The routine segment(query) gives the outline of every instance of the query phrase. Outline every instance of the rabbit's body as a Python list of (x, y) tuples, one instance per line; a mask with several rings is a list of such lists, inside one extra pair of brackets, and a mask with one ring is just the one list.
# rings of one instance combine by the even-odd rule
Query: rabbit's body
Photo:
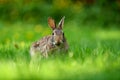
[(53, 31), (52, 35), (46, 36), (41, 39), (40, 40), (33, 43), (30, 49), (30, 53), (32, 57), (33, 56), (37, 54), (39, 54), (43, 56), (44, 57), (48, 57), (49, 52), (50, 53), (53, 53), (55, 51), (61, 52), (62, 51), (67, 51), (68, 49), (68, 45), (63, 32), (62, 29), (63, 24), (64, 20), (64, 18), (60, 21), (59, 26), (60, 27), (56, 28), (56, 25), (53, 19), (51, 17), (50, 19), (49, 17), (48, 22), (50, 26), (53, 30)]
[(56, 46), (52, 41), (52, 36), (51, 35), (49, 36), (43, 37), (42, 39), (32, 44), (30, 51), (31, 56), (35, 56), (33, 55), (39, 54), (43, 56), (43, 57), (47, 57), (49, 54), (50, 53), (54, 52), (55, 51), (61, 52), (64, 51), (66, 52), (68, 50), (68, 46), (66, 42), (65, 42), (59, 46)]

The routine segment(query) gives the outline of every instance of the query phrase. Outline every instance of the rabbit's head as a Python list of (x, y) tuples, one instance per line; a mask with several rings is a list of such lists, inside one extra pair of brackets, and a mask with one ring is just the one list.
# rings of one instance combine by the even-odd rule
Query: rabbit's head
[(56, 24), (54, 20), (54, 18), (53, 20), (50, 16), (48, 19), (48, 24), (52, 29), (53, 30), (52, 35), (52, 41), (54, 45), (59, 46), (65, 41), (64, 34), (62, 28), (63, 30), (64, 19), (65, 17), (62, 18), (59, 23), (57, 27)]

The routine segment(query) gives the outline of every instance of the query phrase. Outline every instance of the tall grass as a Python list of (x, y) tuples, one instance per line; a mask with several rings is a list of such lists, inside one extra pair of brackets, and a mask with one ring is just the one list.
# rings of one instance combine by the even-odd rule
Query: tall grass
[(69, 50), (68, 54), (64, 55), (59, 54), (54, 56), (51, 56), (47, 59), (37, 59), (36, 61), (32, 62), (29, 54), (29, 48), (32, 42), (36, 41), (42, 37), (51, 33), (50, 29), (46, 26), (40, 25), (41, 24), (35, 25), (21, 24), (7, 25), (3, 25), (3, 27), (0, 27), (0, 32), (1, 36), (0, 41), (0, 79), (75, 79), (101, 79), (120, 79), (119, 75), (120, 73), (120, 39), (119, 35), (120, 31), (118, 30), (108, 30), (89, 28), (82, 28), (75, 24), (70, 23), (65, 25), (64, 29), (65, 35), (69, 44)]

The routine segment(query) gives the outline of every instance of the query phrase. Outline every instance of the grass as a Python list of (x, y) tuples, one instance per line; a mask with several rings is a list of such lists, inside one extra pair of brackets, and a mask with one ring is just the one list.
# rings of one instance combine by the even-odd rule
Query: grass
[(9, 25), (11, 24), (1, 25), (0, 28), (0, 36), (1, 34), (0, 43), (0, 79), (74, 79), (72, 80), (81, 79), (92, 79), (94, 80), (99, 79), (97, 80), (106, 79), (104, 80), (109, 79), (119, 80), (120, 78), (119, 76), (120, 72), (120, 34), (119, 36), (120, 32), (119, 30), (109, 30), (93, 28), (86, 27), (88, 28), (82, 28), (77, 25), (73, 23), (69, 24), (71, 23), (65, 25), (64, 29), (65, 35), (69, 44), (69, 50), (68, 54), (64, 55), (60, 55), (52, 56), (47, 59), (43, 59), (37, 60), (33, 63), (30, 63), (30, 61), (29, 48), (32, 42), (41, 38), (42, 37), (51, 33), (50, 28), (47, 28), (49, 27), (38, 24), (39, 25), (19, 24), (15, 24)]

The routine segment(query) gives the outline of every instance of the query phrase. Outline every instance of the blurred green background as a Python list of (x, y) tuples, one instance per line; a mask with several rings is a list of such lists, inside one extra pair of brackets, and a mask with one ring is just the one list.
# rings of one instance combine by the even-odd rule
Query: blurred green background
[[(120, 75), (120, 0), (0, 0), (0, 79), (56, 79), (71, 79), (75, 80), (80, 79), (84, 80), (85, 79), (99, 80), (103, 79), (108, 80), (112, 79), (115, 80), (119, 80), (120, 78), (119, 73)], [(59, 54), (53, 55), (45, 59), (38, 58), (35, 63), (31, 63), (31, 58), (29, 54), (29, 50), (30, 46), (33, 42), (38, 40), (44, 36), (51, 34), (52, 30), (48, 26), (47, 20), (49, 16), (53, 17), (57, 23), (58, 23), (63, 16), (65, 16), (65, 22), (63, 30), (69, 44), (69, 49), (68, 54), (64, 55)]]
[(111, 26), (120, 28), (119, 27), (120, 23), (120, 0), (0, 0), (0, 20), (4, 22), (4, 21), (10, 23), (20, 22), (31, 23), (46, 23), (46, 19), (50, 16), (54, 17), (57, 21), (63, 16), (66, 16), (66, 22), (73, 21), (77, 23), (75, 24), (82, 25), (94, 25), (92, 26), (98, 25), (106, 28), (107, 27), (111, 27)]

